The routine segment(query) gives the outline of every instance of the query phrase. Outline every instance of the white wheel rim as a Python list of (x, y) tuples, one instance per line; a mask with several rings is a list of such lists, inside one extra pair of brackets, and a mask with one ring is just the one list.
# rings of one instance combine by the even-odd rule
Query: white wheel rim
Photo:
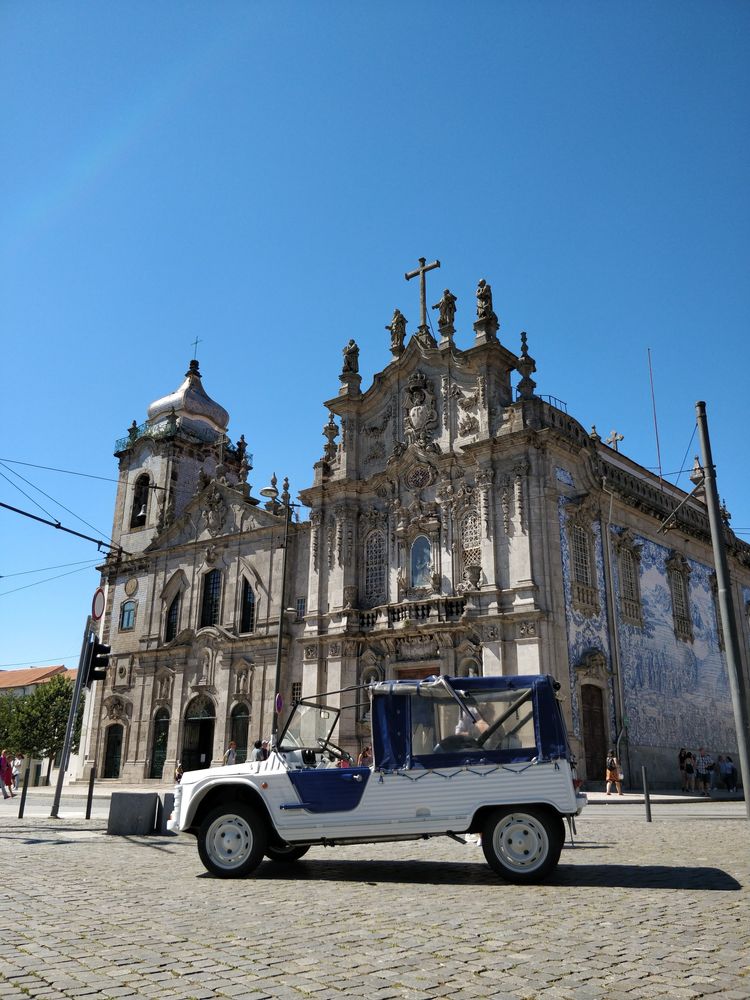
[(208, 855), (217, 866), (227, 869), (237, 868), (246, 861), (253, 847), (253, 833), (247, 821), (241, 816), (230, 814), (218, 817), (209, 827), (206, 837), (206, 847)]
[(542, 865), (549, 853), (549, 838), (544, 825), (534, 817), (524, 814), (513, 814), (504, 817), (495, 829), (493, 836), (493, 846), (498, 857), (507, 868), (521, 872), (530, 872)]

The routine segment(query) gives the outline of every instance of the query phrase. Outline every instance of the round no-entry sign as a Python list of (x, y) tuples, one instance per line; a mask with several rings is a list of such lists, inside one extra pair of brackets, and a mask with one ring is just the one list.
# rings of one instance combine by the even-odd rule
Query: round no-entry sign
[(105, 607), (105, 596), (103, 588), (97, 588), (93, 596), (92, 603), (92, 617), (97, 621), (101, 619), (104, 613)]

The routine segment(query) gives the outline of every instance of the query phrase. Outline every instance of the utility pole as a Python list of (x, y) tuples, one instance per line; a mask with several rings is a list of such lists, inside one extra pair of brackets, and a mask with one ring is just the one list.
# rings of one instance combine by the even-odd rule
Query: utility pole
[(733, 605), (724, 538), (724, 526), (721, 519), (719, 501), (707, 424), (705, 402), (699, 400), (696, 404), (697, 422), (702, 455), (706, 499), (714, 556), (717, 585), (717, 594), (724, 640), (729, 683), (735, 721), (739, 760), (747, 817), (750, 821), (750, 759), (747, 754), (750, 741), (750, 723), (747, 679), (743, 675), (736, 621)]

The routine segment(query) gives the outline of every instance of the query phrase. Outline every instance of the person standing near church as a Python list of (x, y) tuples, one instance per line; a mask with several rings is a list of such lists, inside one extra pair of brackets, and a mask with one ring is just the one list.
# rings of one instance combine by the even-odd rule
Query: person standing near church
[(606, 765), (606, 794), (610, 795), (613, 782), (617, 790), (618, 795), (622, 796), (621, 778), (620, 765), (613, 749), (610, 749), (607, 756)]
[(223, 756), (223, 764), (229, 766), (236, 764), (236, 747), (237, 745), (235, 741), (231, 740), (228, 747)]
[(0, 755), (0, 782), (4, 798), (14, 797), (12, 768), (9, 751), (7, 749), (3, 749)]

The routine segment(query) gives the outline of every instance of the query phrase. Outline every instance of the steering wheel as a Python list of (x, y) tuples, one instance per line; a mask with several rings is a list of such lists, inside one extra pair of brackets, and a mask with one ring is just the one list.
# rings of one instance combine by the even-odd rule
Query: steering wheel
[(351, 755), (335, 744), (328, 740), (322, 738), (318, 738), (317, 741), (321, 751), (329, 753), (335, 758), (339, 760), (346, 760), (351, 761)]

